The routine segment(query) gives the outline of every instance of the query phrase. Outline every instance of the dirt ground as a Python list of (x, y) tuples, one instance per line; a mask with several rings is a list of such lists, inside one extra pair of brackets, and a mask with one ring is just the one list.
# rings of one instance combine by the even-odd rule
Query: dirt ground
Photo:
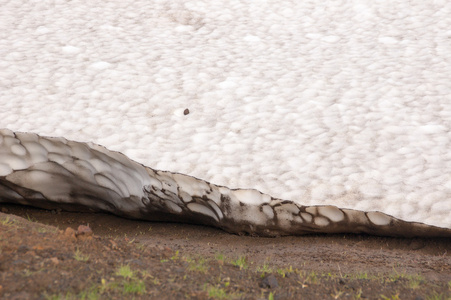
[(109, 215), (49, 211), (14, 205), (0, 204), (0, 269), (0, 298), (6, 299), (250, 299), (451, 299), (451, 240), (442, 238), (426, 239), (410, 239), (379, 237), (360, 235), (314, 235), (293, 237), (265, 238), (232, 235), (213, 228), (182, 224), (143, 222), (124, 219)]

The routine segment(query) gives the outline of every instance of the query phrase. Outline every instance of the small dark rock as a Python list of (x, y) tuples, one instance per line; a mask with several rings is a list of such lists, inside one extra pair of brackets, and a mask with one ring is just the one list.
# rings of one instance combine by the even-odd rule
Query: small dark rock
[(20, 253), (25, 253), (29, 251), (30, 249), (29, 247), (25, 245), (22, 245), (18, 247), (17, 252)]
[(53, 209), (55, 210), (51, 210), (51, 213), (55, 215), (58, 214), (58, 215), (62, 213), (60, 212), (63, 210), (59, 209)]
[(133, 259), (125, 261), (129, 264), (140, 266), (144, 266), (144, 264), (141, 260), (137, 259)]
[(341, 278), (340, 278), (338, 282), (340, 283), (338, 284), (343, 284), (341, 285), (345, 284), (345, 280)]
[(184, 115), (188, 115), (190, 112), (188, 108), (184, 110)]
[(260, 283), (259, 286), (263, 288), (270, 288), (270, 289), (278, 287), (278, 282), (274, 275), (272, 274), (268, 274), (270, 275), (265, 276)]
[(12, 261), (12, 264), (15, 265), (29, 265), (30, 263), (30, 261), (28, 260), (23, 260), (20, 259)]

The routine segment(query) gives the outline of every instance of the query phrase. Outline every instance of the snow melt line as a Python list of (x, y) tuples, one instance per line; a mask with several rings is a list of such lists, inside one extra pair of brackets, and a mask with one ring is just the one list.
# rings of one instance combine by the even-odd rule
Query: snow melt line
[(111, 151), (99, 145), (76, 142), (60, 138), (43, 137), (32, 133), (16, 133), (3, 128), (0, 132), (0, 202), (9, 202), (47, 208), (61, 208), (71, 210), (106, 211), (124, 217), (148, 220), (197, 223), (217, 227), (232, 233), (267, 236), (296, 235), (311, 233), (337, 233), (341, 232), (358, 233), (363, 232), (371, 234), (393, 236), (451, 236), (451, 229), (441, 228), (413, 222), (406, 222), (380, 212), (367, 212), (340, 208), (333, 206), (304, 206), (292, 201), (277, 199), (253, 189), (231, 189), (213, 184), (191, 176), (165, 171), (154, 170), (131, 160), (121, 153)]

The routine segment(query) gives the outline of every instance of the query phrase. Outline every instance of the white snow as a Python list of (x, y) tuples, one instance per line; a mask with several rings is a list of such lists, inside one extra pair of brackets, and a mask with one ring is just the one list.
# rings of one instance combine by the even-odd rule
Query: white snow
[(344, 214), (342, 211), (335, 207), (331, 206), (327, 206), (323, 207), (318, 207), (318, 212), (319, 214), (324, 216), (331, 220), (333, 222), (338, 222), (343, 220), (344, 218)]
[(257, 205), (265, 203), (269, 203), (271, 199), (268, 195), (262, 194), (259, 192), (255, 190), (251, 190), (239, 189), (241, 190), (232, 191), (231, 194), (236, 197), (239, 202), (246, 204), (253, 205)]
[[(381, 211), (402, 219), (451, 228), (451, 38), (451, 1), (433, 2), (380, 1), (367, 3), (306, 1), (236, 1), (222, 0), (172, 1), (116, 0), (95, 2), (84, 0), (54, 2), (51, 6), (43, 2), (11, 1), (3, 3), (0, 12), (0, 127), (102, 144), (150, 167), (187, 174), (233, 188), (254, 188), (278, 198), (294, 200), (306, 205), (333, 205), (370, 211)], [(0, 166), (0, 174), (18, 166), (12, 160), (10, 165)], [(378, 214), (368, 214), (374, 223), (385, 224)], [(323, 225), (321, 217), (315, 217), (315, 223)], [(247, 201), (260, 201), (259, 197), (252, 196)], [(10, 151), (22, 152), (15, 146)]]
[(7, 164), (0, 164), (0, 176), (5, 176), (11, 173), (12, 172), (12, 168)]
[(390, 222), (390, 218), (386, 215), (382, 214), (378, 212), (368, 212), (367, 215), (371, 222), (375, 224), (376, 225), (388, 225)]
[[(187, 206), (191, 211), (197, 212), (210, 217), (216, 220), (217, 221), (219, 221), (218, 217), (215, 215), (213, 211), (212, 211), (204, 205), (192, 202), (193, 203), (188, 203)], [(169, 200), (168, 202), (170, 202)]]
[(23, 146), (16, 144), (11, 146), (11, 152), (16, 155), (22, 156), (26, 154), (26, 150)]

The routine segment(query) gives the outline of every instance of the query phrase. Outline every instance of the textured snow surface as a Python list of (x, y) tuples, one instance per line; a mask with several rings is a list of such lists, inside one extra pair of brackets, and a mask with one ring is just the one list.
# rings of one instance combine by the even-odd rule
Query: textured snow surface
[(276, 197), (298, 201), (306, 205), (324, 204), (369, 211), (381, 211), (402, 219), (451, 228), (451, 1), (419, 1), (415, 4), (404, 1), (264, 1), (146, 1), (142, 0), (90, 1), (12, 1), (2, 1), (0, 12), (0, 127), (102, 144), (150, 167), (184, 173), (233, 188), (254, 188)]

